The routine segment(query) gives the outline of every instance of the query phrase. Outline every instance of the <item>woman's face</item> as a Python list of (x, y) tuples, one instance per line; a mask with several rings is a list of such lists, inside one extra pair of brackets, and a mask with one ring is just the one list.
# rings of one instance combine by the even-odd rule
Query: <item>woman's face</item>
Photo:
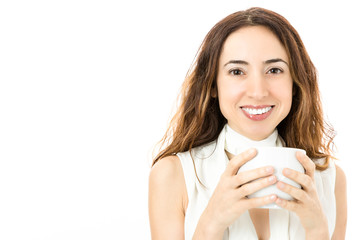
[(289, 61), (284, 47), (275, 35), (265, 27), (261, 26), (251, 26), (242, 28), (232, 33), (225, 42), (223, 48), (219, 61), (217, 81), (218, 95), (221, 112), (228, 121), (229, 126), (241, 134), (253, 140), (260, 140), (264, 139), (270, 135), (281, 121), (287, 116), (290, 110), (292, 102), (292, 89), (293, 83), (290, 72), (289, 65)]

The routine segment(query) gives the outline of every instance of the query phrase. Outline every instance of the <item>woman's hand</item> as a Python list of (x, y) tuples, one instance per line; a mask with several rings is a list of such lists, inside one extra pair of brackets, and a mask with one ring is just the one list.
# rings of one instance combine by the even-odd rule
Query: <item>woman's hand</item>
[(292, 196), (295, 200), (290, 201), (278, 198), (275, 203), (283, 208), (296, 213), (300, 219), (301, 223), (305, 230), (307, 239), (329, 239), (327, 220), (322, 208), (316, 189), (314, 176), (315, 172), (315, 164), (311, 159), (301, 152), (297, 152), (296, 157), (303, 166), (305, 170), (304, 174), (291, 169), (283, 169), (283, 175), (292, 180), (298, 183), (302, 186), (302, 189), (297, 188), (283, 182), (278, 181), (277, 187), (284, 192)]
[(206, 239), (221, 239), (226, 228), (232, 224), (235, 220), (247, 210), (275, 202), (276, 198), (276, 195), (264, 196), (266, 197), (248, 199), (246, 196), (255, 192), (263, 188), (276, 183), (277, 179), (272, 175), (274, 171), (273, 167), (264, 167), (239, 173), (237, 173), (241, 166), (256, 156), (256, 149), (250, 149), (231, 159), (226, 169), (222, 175), (216, 188), (209, 202), (200, 219), (194, 236), (196, 240), (196, 236), (202, 236)]

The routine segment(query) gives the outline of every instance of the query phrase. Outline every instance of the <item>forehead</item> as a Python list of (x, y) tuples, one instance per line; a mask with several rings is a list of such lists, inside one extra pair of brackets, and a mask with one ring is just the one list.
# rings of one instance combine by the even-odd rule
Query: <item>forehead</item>
[(267, 28), (263, 26), (251, 26), (247, 27), (243, 27), (229, 35), (229, 36), (224, 43), (220, 58), (220, 64), (224, 62), (229, 60), (238, 59), (245, 60), (251, 63), (253, 61), (265, 61), (269, 59), (276, 58), (281, 58), (288, 62), (288, 57), (286, 51), (284, 47), (276, 35)]

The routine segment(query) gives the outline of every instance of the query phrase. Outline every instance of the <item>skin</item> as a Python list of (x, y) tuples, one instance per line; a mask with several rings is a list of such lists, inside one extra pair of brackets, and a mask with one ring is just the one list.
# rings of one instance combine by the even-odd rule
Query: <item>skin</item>
[[(245, 27), (230, 35), (226, 41), (220, 59), (217, 83), (218, 92), (213, 95), (219, 97), (220, 106), (223, 114), (232, 128), (247, 137), (254, 140), (262, 140), (271, 134), (279, 123), (289, 112), (291, 106), (292, 88), (292, 82), (288, 66), (288, 58), (284, 49), (276, 37), (266, 27)], [(248, 209), (259, 239), (268, 239), (270, 235), (268, 217), (266, 222), (262, 221), (268, 216), (267, 210), (254, 208), (274, 202), (284, 208), (297, 214), (305, 230), (307, 239), (329, 239), (327, 220), (321, 206), (314, 182), (315, 164), (305, 155), (297, 154), (297, 158), (306, 170), (304, 174), (285, 168), (283, 174), (301, 185), (302, 189), (295, 188), (274, 179), (272, 167), (264, 167), (237, 174), (238, 169), (257, 154), (255, 149), (250, 149), (236, 156), (228, 155), (230, 160), (207, 206), (199, 220), (193, 239), (221, 239), (226, 228)], [(177, 156), (171, 156), (158, 161), (152, 169), (149, 178), (149, 214), (152, 239), (184, 239), (184, 222), (188, 201), (184, 177), (180, 161)], [(346, 181), (344, 172), (337, 166), (335, 191), (337, 211), (336, 226), (332, 239), (345, 239), (346, 217)], [(262, 105), (269, 104), (275, 106), (269, 117), (261, 121), (253, 121), (245, 116), (241, 109), (242, 105)], [(245, 196), (274, 183), (281, 190), (293, 196), (295, 200), (291, 201), (282, 200), (275, 196), (249, 199)], [(241, 60), (247, 62), (235, 63), (225, 64), (232, 60)], [(268, 63), (268, 59), (279, 59), (284, 60)]]
[[(283, 46), (273, 33), (264, 27), (245, 27), (231, 34), (225, 42), (219, 61), (217, 81), (218, 94), (221, 112), (227, 120), (231, 128), (246, 137), (255, 140), (262, 140), (269, 136), (280, 122), (287, 116), (290, 110), (292, 102), (292, 89), (293, 83), (290, 72), (288, 56)], [(254, 121), (245, 116), (240, 106), (247, 105), (270, 105), (274, 106), (271, 115), (263, 121)], [(265, 63), (276, 59), (283, 60), (271, 63)], [(245, 63), (231, 63), (239, 60)]]

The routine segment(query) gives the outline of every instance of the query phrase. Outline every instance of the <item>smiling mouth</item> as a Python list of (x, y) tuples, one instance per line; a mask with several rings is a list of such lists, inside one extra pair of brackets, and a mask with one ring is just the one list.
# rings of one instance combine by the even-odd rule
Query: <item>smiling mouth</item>
[(241, 107), (243, 110), (249, 114), (254, 115), (260, 115), (270, 111), (274, 106), (269, 106), (267, 107), (261, 107), (263, 108), (254, 107), (256, 108), (252, 107)]
[(275, 105), (261, 105), (259, 106), (248, 105), (240, 107), (245, 115), (250, 119), (256, 121), (260, 121), (266, 119), (271, 113)]

